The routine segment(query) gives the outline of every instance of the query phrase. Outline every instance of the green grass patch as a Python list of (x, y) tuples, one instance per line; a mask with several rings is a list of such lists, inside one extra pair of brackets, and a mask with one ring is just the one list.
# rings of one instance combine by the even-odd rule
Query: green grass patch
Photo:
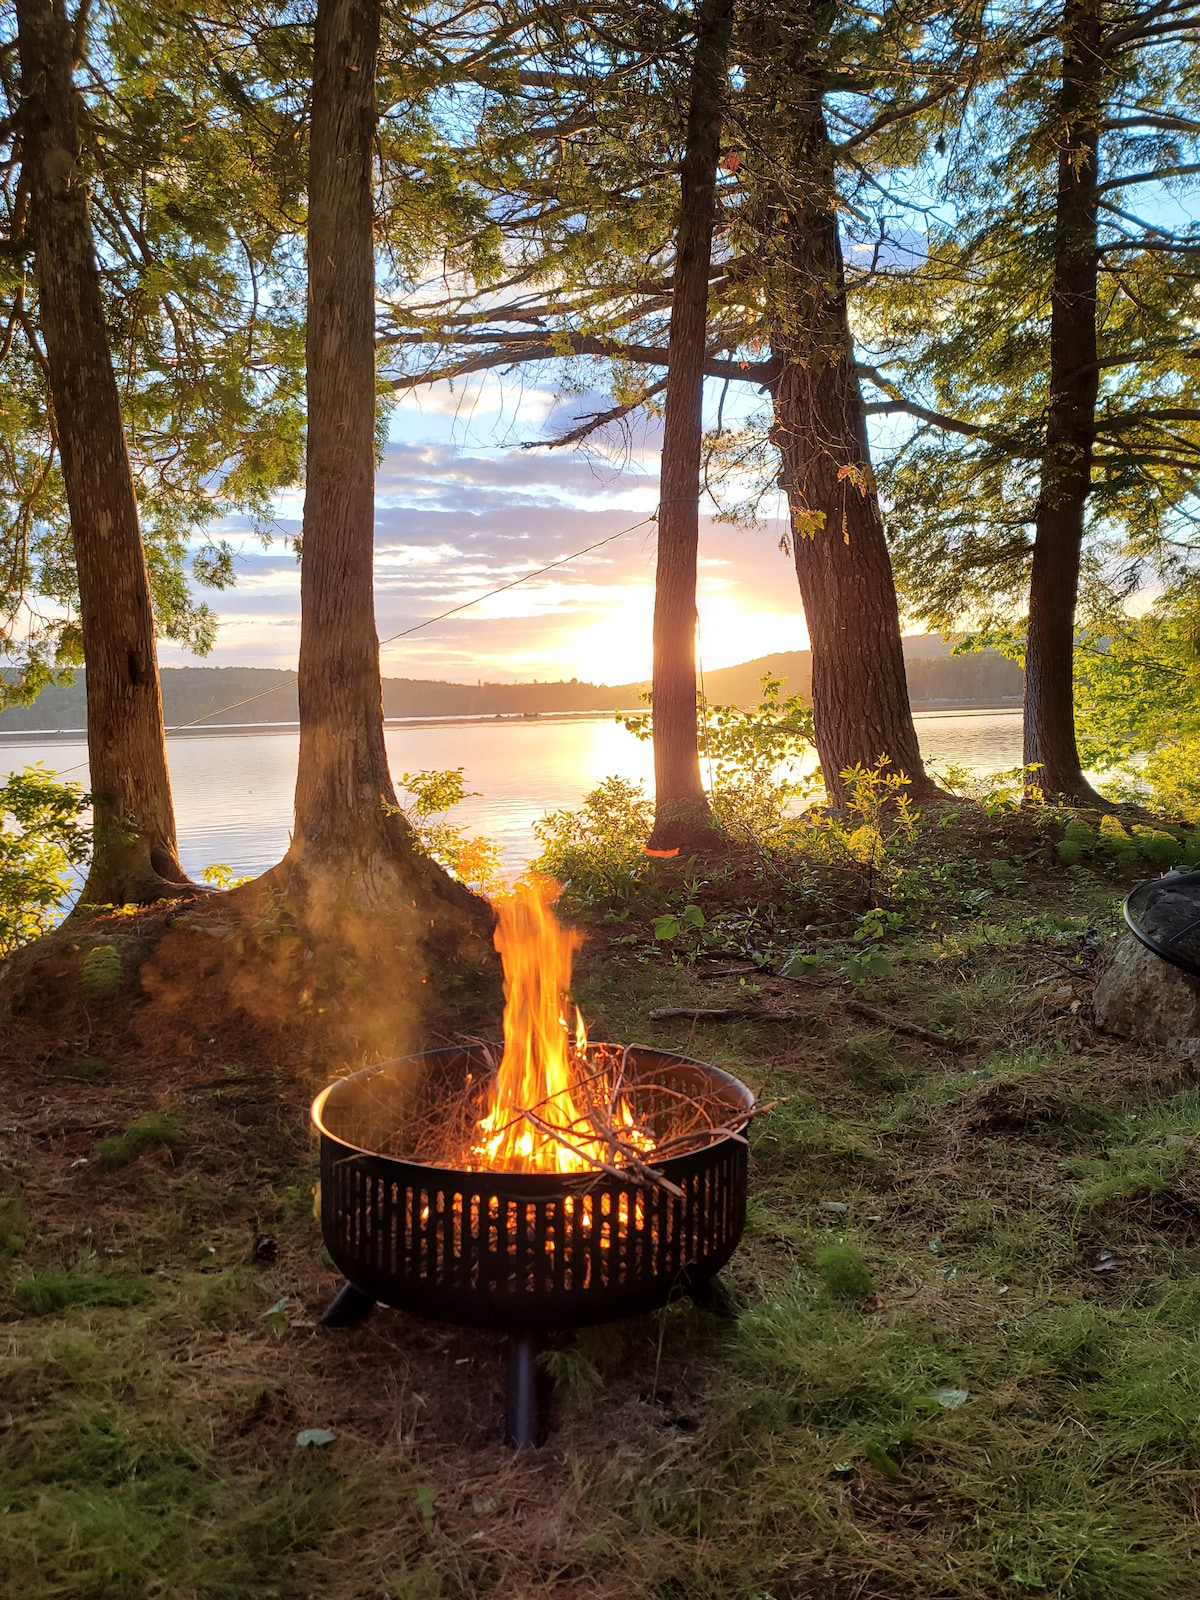
[(0, 1522), (0, 1592), (39, 1600), (68, 1595), (74, 1600), (141, 1600), (160, 1595), (188, 1595), (200, 1600), (298, 1600), (312, 1589), (298, 1578), (299, 1561), (346, 1516), (347, 1489), (334, 1465), (306, 1452), (294, 1452), (272, 1473), (241, 1481), (201, 1446), (176, 1429), (149, 1428), (125, 1407), (81, 1401), (62, 1409), (30, 1439), (6, 1451), (0, 1466), (0, 1498), (7, 1512)]
[(122, 1133), (108, 1138), (97, 1144), (92, 1159), (102, 1171), (115, 1171), (127, 1166), (152, 1149), (173, 1146), (182, 1138), (180, 1130), (174, 1119), (159, 1113), (148, 1113), (140, 1118)]
[(96, 1271), (94, 1256), (84, 1256), (68, 1270), (47, 1268), (18, 1277), (13, 1286), (13, 1298), (19, 1308), (29, 1315), (39, 1317), (53, 1315), (79, 1307), (132, 1306), (140, 1304), (149, 1297), (151, 1290), (145, 1279), (133, 1274)]
[(52, 1064), (50, 1070), (53, 1076), (71, 1081), (82, 1082), (96, 1082), (105, 1078), (109, 1070), (108, 1063), (100, 1057), (83, 1056), (69, 1058)]

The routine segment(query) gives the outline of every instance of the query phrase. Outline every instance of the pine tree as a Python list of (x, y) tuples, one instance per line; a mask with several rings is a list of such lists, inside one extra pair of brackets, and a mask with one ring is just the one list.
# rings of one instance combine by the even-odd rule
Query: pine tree
[(17, 13), (21, 79), (22, 177), (27, 189), (48, 391), (54, 407), (75, 557), (83, 648), (88, 661), (87, 710), (93, 816), (93, 855), (82, 898), (93, 903), (139, 902), (176, 892), (187, 881), (179, 865), (166, 757), (150, 591), (116, 381), (110, 356), (82, 160), (79, 97), (73, 81), (74, 36), (64, 10), (49, 0), (21, 0)]
[(264, 885), (279, 892), (310, 935), (354, 953), (360, 972), (394, 974), (391, 1027), (404, 1028), (445, 1001), (442, 984), (421, 985), (430, 974), (440, 977), (461, 958), (487, 965), (491, 910), (420, 851), (396, 800), (384, 746), (382, 696), (373, 594), (374, 472), (376, 443), (374, 179), (379, 0), (319, 0), (315, 33), (308, 194), (307, 455), (301, 562), (300, 739), (295, 832), (287, 856)]
[(1191, 298), (1200, 230), (1186, 215), (1200, 124), (1193, 116), (1200, 9), (1186, 5), (1140, 11), (1101, 0), (1067, 0), (1053, 8), (1023, 15), (993, 37), (990, 65), (950, 163), (946, 194), (958, 213), (931, 231), (927, 262), (881, 282), (876, 307), (878, 411), (910, 415), (916, 429), (884, 471), (901, 584), (913, 609), (938, 628), (968, 627), (1026, 656), (1026, 755), (1039, 788), (1077, 800), (1096, 799), (1081, 770), (1073, 726), (1072, 687), (1077, 608), (1099, 615), (1150, 571), (1169, 576), (1186, 557), (1200, 448), (1200, 407), (1193, 335), (1178, 310)]
[[(794, 441), (786, 480), (793, 509), (796, 560), (819, 664), (814, 674), (819, 750), (832, 795), (841, 796), (841, 771), (889, 756), (924, 791), (926, 784), (906, 696), (894, 592), (870, 471), (845, 298), (838, 284), (836, 153), (820, 121), (826, 92), (853, 87), (825, 70), (825, 57), (857, 52), (877, 70), (880, 53), (895, 55), (897, 40), (878, 41), (852, 24), (849, 45), (836, 8), (796, 12), (813, 63), (801, 95), (809, 131), (792, 138), (791, 158), (801, 169), (780, 171), (775, 108), (756, 122), (749, 90), (732, 95), (728, 117), (750, 122), (724, 164), (719, 239), (709, 282), (707, 376), (765, 389), (786, 412), (774, 439)], [(642, 31), (594, 24), (601, 39), (584, 33), (569, 66), (515, 67), (505, 98), (476, 118), (477, 141), (464, 156), (491, 197), (493, 220), (508, 242), (507, 271), (491, 283), (407, 304), (396, 311), (396, 328), (383, 336), (400, 364), (399, 387), (529, 362), (576, 358), (610, 363), (615, 404), (578, 420), (557, 442), (572, 445), (659, 402), (672, 366), (664, 326), (677, 285), (663, 184), (678, 137), (677, 57), (668, 19), (658, 37), (639, 9)], [(849, 142), (858, 148), (874, 138), (873, 121), (891, 128), (941, 102), (958, 81), (939, 43), (930, 56), (938, 82), (931, 91), (908, 52), (888, 94), (863, 91), (868, 107)], [(753, 42), (744, 26), (735, 46), (741, 74), (797, 88), (789, 34), (795, 20), (787, 7), (762, 8)], [(796, 381), (808, 358), (776, 349), (764, 360), (760, 349), (811, 314), (824, 320), (812, 339), (837, 354), (813, 394), (802, 403)], [(786, 241), (767, 224), (760, 238), (746, 224), (756, 144), (777, 197), (759, 206), (758, 217), (793, 215), (796, 196), (822, 238), (815, 244), (798, 225)], [(921, 25), (903, 24), (899, 36), (926, 40)], [(797, 116), (789, 99), (782, 124), (797, 135)], [(857, 532), (848, 558), (843, 534), (853, 519)], [(824, 514), (829, 537), (811, 538)], [(815, 115), (822, 137), (809, 138)], [(830, 486), (816, 482), (827, 465)], [(804, 248), (813, 258), (797, 271)], [(831, 412), (816, 419), (812, 403)]]
[(715, 196), (728, 75), (728, 56), (733, 10), (732, 0), (704, 0), (698, 11), (688, 121), (680, 179), (680, 199), (667, 356), (669, 369), (661, 463), (654, 620), (653, 739), (655, 770), (655, 822), (647, 847), (650, 851), (691, 851), (711, 845), (716, 832), (701, 779), (699, 761), (695, 648), (697, 565), (704, 379)]

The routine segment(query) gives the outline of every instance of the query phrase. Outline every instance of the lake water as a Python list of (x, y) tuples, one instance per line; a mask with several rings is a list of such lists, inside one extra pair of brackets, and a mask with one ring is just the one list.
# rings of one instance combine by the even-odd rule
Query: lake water
[[(397, 780), (406, 772), (463, 766), (469, 789), (480, 791), (450, 814), (455, 823), (496, 840), (508, 865), (516, 866), (538, 851), (532, 825), (549, 810), (573, 806), (605, 777), (614, 774), (652, 786), (652, 751), (607, 716), (424, 722), (387, 726), (386, 739), (391, 768)], [(291, 826), (298, 739), (295, 728), (258, 728), (169, 736), (168, 749), (182, 864), (191, 875), (218, 861), (243, 874), (256, 875), (280, 859), (286, 849)], [(982, 773), (1014, 767), (1021, 761), (1021, 713), (1015, 710), (918, 712), (915, 719), (924, 755), (941, 766), (956, 762)], [(38, 762), (87, 786), (87, 747), (79, 737), (27, 735), (0, 739), (0, 776)]]

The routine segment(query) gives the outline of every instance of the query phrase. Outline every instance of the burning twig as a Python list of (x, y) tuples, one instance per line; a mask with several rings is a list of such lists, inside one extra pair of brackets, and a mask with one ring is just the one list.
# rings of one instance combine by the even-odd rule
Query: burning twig
[(640, 1159), (642, 1152), (613, 1136), (611, 1143), (628, 1157), (621, 1167), (596, 1158), (585, 1146), (575, 1144), (563, 1136), (562, 1132), (546, 1123), (531, 1112), (526, 1112), (528, 1119), (540, 1131), (585, 1161), (597, 1172), (625, 1181), (633, 1180), (641, 1183), (658, 1185), (679, 1198), (684, 1198), (684, 1190), (659, 1171), (648, 1166)]

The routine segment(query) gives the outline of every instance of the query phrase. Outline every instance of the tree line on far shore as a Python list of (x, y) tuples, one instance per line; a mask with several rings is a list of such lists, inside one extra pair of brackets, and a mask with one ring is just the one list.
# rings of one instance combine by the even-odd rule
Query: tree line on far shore
[[(646, 681), (603, 686), (578, 680), (463, 684), (436, 679), (382, 678), (384, 717), (393, 718), (637, 710), (649, 685)], [(194, 723), (202, 727), (297, 721), (296, 672), (285, 669), (237, 667), (180, 667), (160, 669), (166, 729)], [(905, 640), (905, 668), (909, 695), (914, 707), (947, 703), (1019, 706), (1024, 678), (1018, 665), (993, 649), (963, 655), (925, 654), (938, 640)], [(709, 701), (747, 706), (758, 703), (763, 676), (782, 677), (787, 692), (811, 696), (812, 652), (798, 651), (769, 656), (739, 666), (708, 671), (703, 682)], [(0, 734), (22, 730), (81, 730), (86, 726), (86, 674), (81, 670), (70, 683), (45, 687), (34, 701), (0, 709)]]
[[(472, 897), (415, 853), (386, 768), (372, 582), (374, 461), (390, 395), (440, 379), (549, 363), (569, 389), (607, 378), (612, 396), (553, 442), (561, 446), (661, 413), (663, 436), (654, 635), (655, 851), (703, 849), (717, 832), (699, 776), (693, 634), (701, 490), (744, 519), (781, 491), (813, 653), (813, 725), (828, 791), (839, 802), (844, 771), (889, 759), (917, 798), (931, 797), (906, 696), (896, 576), (909, 614), (966, 626), (1025, 661), (1026, 759), (1041, 790), (1092, 802), (1075, 737), (1074, 678), (1079, 616), (1124, 638), (1123, 598), (1151, 578), (1168, 608), (1194, 605), (1191, 530), (1200, 427), (1190, 306), (1200, 231), (1186, 210), (1200, 127), (1193, 115), (1200, 5), (1068, 0), (992, 13), (959, 3), (857, 7), (792, 0), (701, 0), (695, 11), (646, 1), (396, 10), (378, 0), (318, 0), (317, 7), (184, 11), (16, 0), (16, 34), (0, 42), (8, 158), (3, 170), (6, 396), (0, 422), (6, 615), (25, 695), (84, 661), (95, 819), (89, 902), (137, 901), (183, 891), (167, 777), (156, 632), (205, 648), (214, 622), (187, 584), (186, 542), (224, 506), (269, 523), (273, 493), (303, 477), (297, 830), (273, 885), (314, 916), (351, 898), (421, 907), (412, 938), (476, 936), (486, 919)], [(231, 581), (232, 552), (211, 540), (191, 568), (205, 582)], [(898, 424), (883, 463), (872, 463), (866, 428), (873, 413)]]

